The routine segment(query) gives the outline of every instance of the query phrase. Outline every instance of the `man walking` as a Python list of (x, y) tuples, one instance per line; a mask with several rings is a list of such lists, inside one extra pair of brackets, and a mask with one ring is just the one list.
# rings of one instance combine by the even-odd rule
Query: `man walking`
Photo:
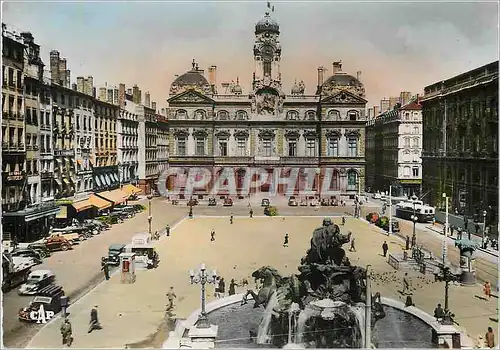
[(490, 348), (494, 348), (495, 346), (494, 335), (492, 327), (488, 327), (488, 331), (485, 336), (485, 340), (486, 346)]
[(231, 281), (229, 287), (229, 292), (228, 290), (229, 296), (237, 294), (236, 293), (235, 287), (239, 285), (237, 284), (236, 283), (234, 279), (231, 279)]
[(407, 234), (406, 239), (405, 250), (409, 250), (410, 248), (410, 239), (408, 235)]
[(167, 223), (166, 230), (166, 235), (169, 236), (170, 236), (170, 227)]
[(479, 224), (479, 223), (475, 223), (475, 232), (477, 236), (479, 232), (480, 227)]
[(95, 329), (99, 330), (102, 329), (101, 325), (99, 324), (98, 317), (97, 305), (95, 305), (90, 314), (90, 324), (89, 328), (88, 333), (90, 333)]
[(350, 246), (349, 250), (352, 252), (356, 252), (355, 243), (355, 239), (353, 236), (351, 239)]
[(445, 313), (444, 312), (440, 303), (439, 303), (435, 309), (434, 312), (434, 317), (439, 321), (443, 318)]
[(345, 216), (342, 216), (342, 225), (344, 226), (346, 221)]
[(174, 292), (173, 286), (171, 286), (169, 291), (166, 295), (168, 299), (169, 305), (168, 303), (167, 309), (170, 310), (174, 308), (174, 299), (176, 298), (176, 294)]
[(231, 214), (230, 217), (230, 224), (233, 224), (234, 217), (232, 212)]
[(101, 269), (104, 273), (106, 281), (110, 279), (109, 272), (109, 266), (106, 258), (104, 257), (102, 257), (101, 262)]
[(382, 246), (383, 252), (383, 256), (386, 257), (388, 249), (388, 246), (386, 241), (385, 240)]
[(211, 233), (211, 237), (210, 241), (212, 242), (215, 241), (215, 230), (212, 229)]
[(413, 234), (412, 236), (411, 243), (411, 247), (414, 247), (416, 244), (416, 234)]
[(61, 325), (60, 330), (62, 337), (62, 343), (63, 345), (67, 345), (67, 348), (71, 346), (73, 340), (72, 335), (72, 328), (71, 324), (67, 318), (66, 317)]
[(452, 225), (450, 225), (450, 236), (453, 237), (454, 230), (454, 226)]
[(405, 273), (404, 277), (403, 278), (403, 287), (402, 294), (405, 295), (409, 292), (409, 280), (408, 273)]
[(253, 209), (250, 209), (249, 214), (250, 218), (253, 218)]
[(285, 233), (283, 247), (288, 247), (289, 241), (289, 237), (288, 233)]
[(468, 230), (468, 217), (466, 216), (464, 216), (464, 229), (467, 230)]

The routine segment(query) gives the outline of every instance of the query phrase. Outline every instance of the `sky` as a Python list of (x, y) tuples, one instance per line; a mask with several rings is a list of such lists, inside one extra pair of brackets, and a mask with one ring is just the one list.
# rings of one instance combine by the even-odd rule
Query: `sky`
[[(13, 2), (3, 2), (2, 21), (17, 32), (30, 31), (41, 48), (42, 57), (48, 70), (50, 50), (57, 50), (68, 62), (72, 82), (76, 82), (76, 77), (93, 75), (95, 86), (126, 84), (130, 88), (136, 83), (144, 93), (150, 90), (151, 100), (157, 102), (158, 107), (165, 107), (170, 85), (176, 76), (190, 70), (193, 57), (206, 72), (210, 65), (217, 65), (217, 82), (230, 82), (238, 77), (245, 93), (250, 91), (253, 68), (254, 26), (267, 9), (266, 2), (193, 2), (123, 2), (119, 1), (99, 2)], [(281, 70), (284, 90), (288, 94), (295, 80), (304, 80), (307, 94), (314, 94), (317, 83), (317, 68), (324, 65), (331, 72), (332, 62), (342, 60), (344, 72), (354, 75), (361, 70), (369, 106), (378, 105), (381, 97), (398, 96), (400, 91), (422, 93), (425, 86), (497, 60), (499, 51), (499, 2), (380, 2), (320, 2), (297, 2), (272, 2), (276, 11), (271, 15), (280, 23), (282, 54)]]

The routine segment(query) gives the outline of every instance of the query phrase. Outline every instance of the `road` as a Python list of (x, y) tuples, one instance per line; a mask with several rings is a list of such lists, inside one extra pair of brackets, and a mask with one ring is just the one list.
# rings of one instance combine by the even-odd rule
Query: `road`
[[(116, 243), (128, 243), (134, 234), (141, 232), (147, 232), (147, 210), (121, 224), (113, 225), (111, 229), (87, 241), (83, 242), (72, 251), (62, 252), (56, 252), (36, 269), (51, 269), (56, 275), (58, 284), (62, 285), (73, 302), (103, 280), (103, 275), (100, 271), (100, 257), (107, 255), (108, 245)], [(17, 318), (17, 311), (28, 304), (31, 298), (18, 296), (15, 290), (4, 294), (4, 321), (3, 326), (5, 347), (23, 347), (38, 330), (40, 326), (21, 324)], [(167, 223), (172, 225), (188, 214), (188, 209), (184, 202), (177, 206), (170, 205), (162, 198), (154, 198), (152, 208), (153, 219), (152, 224), (153, 231), (164, 229)], [(278, 205), (279, 215), (292, 216), (339, 216), (353, 213), (352, 203), (348, 203), (346, 207), (287, 207), (285, 199), (272, 199), (272, 205)], [(219, 216), (226, 216), (232, 213), (236, 216), (245, 216), (249, 214), (248, 200), (241, 200), (232, 207), (209, 207), (203, 204), (193, 208), (194, 215)], [(481, 280), (489, 280), (493, 286), (497, 285), (497, 265), (482, 258), (476, 259), (477, 277)], [(441, 239), (424, 228), (417, 227), (417, 241), (423, 244), (437, 256), (441, 255)], [(260, 206), (260, 198), (256, 197), (251, 199), (251, 206), (255, 216), (263, 215), (263, 210)], [(450, 243), (448, 249), (450, 259), (454, 264), (458, 264), (459, 258), (459, 250)], [(401, 235), (411, 235), (412, 229), (412, 222), (401, 220)], [(371, 201), (362, 207), (363, 217), (370, 211), (375, 211), (378, 203)], [(147, 200), (143, 200), (141, 204), (147, 204)]]

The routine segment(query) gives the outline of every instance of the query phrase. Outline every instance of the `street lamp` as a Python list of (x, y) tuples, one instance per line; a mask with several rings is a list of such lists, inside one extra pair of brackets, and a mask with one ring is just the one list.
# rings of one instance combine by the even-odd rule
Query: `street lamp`
[(205, 284), (216, 284), (217, 273), (214, 269), (211, 276), (208, 276), (206, 272), (206, 268), (205, 264), (201, 264), (200, 269), (196, 274), (193, 270), (190, 270), (190, 284), (201, 284), (201, 312), (198, 318), (196, 325), (197, 328), (211, 328), (205, 308), (206, 302), (206, 295)]
[(486, 225), (485, 227), (486, 221), (487, 211), (485, 210), (483, 210), (483, 220), (482, 237), (482, 246), (484, 246), (485, 236), (485, 231)]
[(148, 224), (149, 226), (148, 231), (150, 239), (152, 239), (152, 210), (151, 212), (152, 208), (151, 207), (153, 195), (149, 194), (147, 197), (148, 201)]
[(413, 227), (412, 242), (412, 246), (415, 245), (416, 245), (416, 224), (418, 221), (418, 217), (416, 214), (416, 202), (418, 198), (417, 196), (413, 195), (411, 199), (412, 199), (413, 203), (413, 214), (411, 217), (411, 218), (413, 222)]
[(457, 277), (451, 273), (449, 264), (443, 264), (442, 269), (443, 275), (443, 279), (445, 283), (445, 297), (444, 314), (442, 320), (442, 324), (445, 325), (453, 325), (454, 321), (453, 320), (454, 315), (450, 312), (449, 307), (449, 283), (457, 280)]
[(446, 214), (445, 220), (445, 224), (443, 240), (442, 247), (442, 253), (443, 265), (446, 261), (447, 257), (447, 238), (449, 222), (449, 217), (448, 198), (445, 192), (442, 195), (445, 201), (445, 216)]
[(392, 228), (392, 185), (390, 185), (389, 188), (389, 228), (388, 235), (390, 235), (393, 233)]
[(321, 195), (320, 178), (321, 168), (317, 167), (316, 169), (315, 167), (316, 180), (318, 196), (321, 201)]

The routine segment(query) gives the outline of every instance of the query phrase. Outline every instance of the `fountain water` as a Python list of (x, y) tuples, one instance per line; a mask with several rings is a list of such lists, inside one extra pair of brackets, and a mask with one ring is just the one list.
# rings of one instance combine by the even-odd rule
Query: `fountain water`
[(264, 315), (259, 326), (256, 341), (257, 339), (257, 344), (268, 344), (270, 341), (269, 331), (272, 318), (275, 311), (273, 310), (278, 304), (278, 300), (276, 294), (277, 293), (273, 293), (270, 298), (267, 304)]

